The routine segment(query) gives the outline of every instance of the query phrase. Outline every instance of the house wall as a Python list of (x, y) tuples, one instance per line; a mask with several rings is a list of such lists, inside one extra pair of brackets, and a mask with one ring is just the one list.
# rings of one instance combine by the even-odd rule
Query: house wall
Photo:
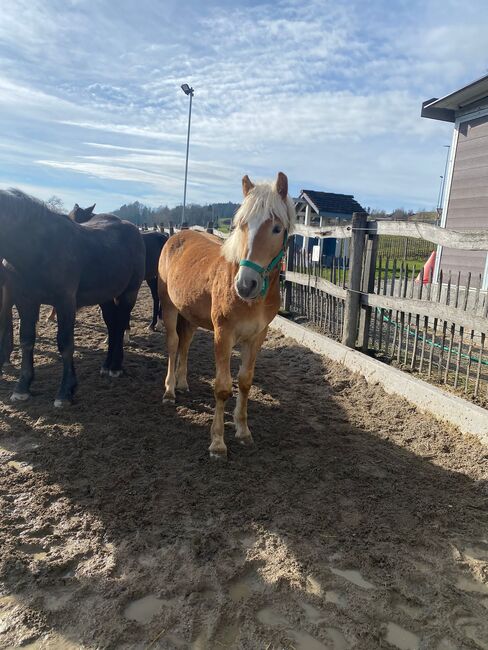
[[(483, 229), (488, 227), (488, 108), (477, 112), (461, 116), (456, 122), (455, 136), (453, 140), (454, 157), (447, 188), (447, 199), (444, 203), (442, 226), (458, 230), (473, 228)], [(438, 266), (443, 270), (444, 276), (450, 270), (456, 275), (461, 270), (461, 283), (465, 285), (469, 271), (472, 275), (471, 280), (472, 286), (478, 286), (481, 273), (481, 284), (485, 286), (488, 279), (486, 271), (487, 261), (487, 253), (483, 251), (466, 251), (450, 249), (443, 247), (440, 252), (440, 262)]]

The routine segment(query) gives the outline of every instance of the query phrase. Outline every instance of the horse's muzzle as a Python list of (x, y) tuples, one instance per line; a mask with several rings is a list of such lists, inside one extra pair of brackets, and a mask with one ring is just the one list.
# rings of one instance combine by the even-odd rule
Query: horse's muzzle
[(261, 292), (263, 284), (263, 277), (256, 271), (250, 268), (245, 267), (241, 267), (235, 279), (235, 288), (239, 297), (244, 300), (252, 300), (258, 297)]

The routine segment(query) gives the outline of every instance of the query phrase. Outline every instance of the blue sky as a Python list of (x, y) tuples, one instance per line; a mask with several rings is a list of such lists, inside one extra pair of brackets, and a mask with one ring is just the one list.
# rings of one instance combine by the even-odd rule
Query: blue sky
[(0, 29), (0, 187), (16, 186), (44, 199), (56, 193), (67, 205), (97, 203), (97, 209), (110, 210), (136, 199), (151, 205), (176, 205), (182, 201), (188, 102), (179, 85), (186, 81), (195, 88), (189, 170), (188, 201), (201, 203), (240, 199), (240, 179), (245, 172), (253, 179), (273, 178), (280, 169), (288, 174), (293, 194), (304, 188), (351, 193), (365, 206), (390, 209), (400, 206), (414, 209), (434, 207), (453, 125), (419, 118), (422, 100), (443, 95), (487, 72), (486, 30), (488, 10), (487, 0), (425, 0), (349, 0), (271, 0), (267, 1), (201, 0), (19, 0), (1, 3)]

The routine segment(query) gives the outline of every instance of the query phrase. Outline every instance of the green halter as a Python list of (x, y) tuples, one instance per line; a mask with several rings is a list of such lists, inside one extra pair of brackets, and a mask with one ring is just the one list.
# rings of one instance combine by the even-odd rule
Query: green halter
[(288, 231), (285, 230), (283, 245), (277, 256), (271, 261), (267, 267), (262, 267), (249, 259), (244, 259), (239, 262), (239, 267), (247, 267), (252, 269), (258, 273), (259, 275), (263, 277), (263, 285), (260, 294), (263, 298), (268, 291), (269, 285), (269, 276), (271, 271), (277, 266), (284, 256), (286, 250), (288, 239)]

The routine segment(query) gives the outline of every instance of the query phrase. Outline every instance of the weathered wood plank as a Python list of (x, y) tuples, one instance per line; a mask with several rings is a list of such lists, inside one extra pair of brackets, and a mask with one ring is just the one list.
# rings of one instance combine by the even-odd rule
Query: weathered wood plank
[(459, 308), (443, 304), (421, 300), (369, 294), (367, 295), (363, 294), (361, 297), (361, 303), (366, 306), (391, 310), (397, 310), (403, 312), (416, 314), (434, 319), (446, 321), (480, 333), (488, 334), (488, 319), (481, 316), (471, 315)]
[(308, 275), (286, 270), (286, 281), (303, 286), (315, 288), (328, 294), (340, 299), (345, 299), (347, 295), (347, 290), (323, 278)]
[(430, 224), (424, 223), (379, 221), (368, 223), (370, 231), (383, 235), (395, 235), (423, 239), (443, 246), (465, 250), (488, 250), (488, 230), (459, 231), (443, 228)]
[(350, 223), (344, 226), (325, 226), (321, 227), (317, 226), (307, 226), (303, 224), (296, 224), (294, 227), (293, 233), (304, 237), (319, 238), (330, 238), (341, 239), (350, 238), (352, 235), (352, 226)]
[[(488, 231), (478, 229), (474, 230), (458, 231), (439, 227), (432, 224), (409, 222), (379, 221), (372, 221), (367, 223), (366, 229), (369, 235), (391, 235), (422, 239), (444, 246), (464, 250), (488, 251)], [(340, 226), (319, 227), (297, 224), (294, 233), (305, 237), (320, 238), (329, 238), (344, 239), (352, 236), (352, 225)]]

